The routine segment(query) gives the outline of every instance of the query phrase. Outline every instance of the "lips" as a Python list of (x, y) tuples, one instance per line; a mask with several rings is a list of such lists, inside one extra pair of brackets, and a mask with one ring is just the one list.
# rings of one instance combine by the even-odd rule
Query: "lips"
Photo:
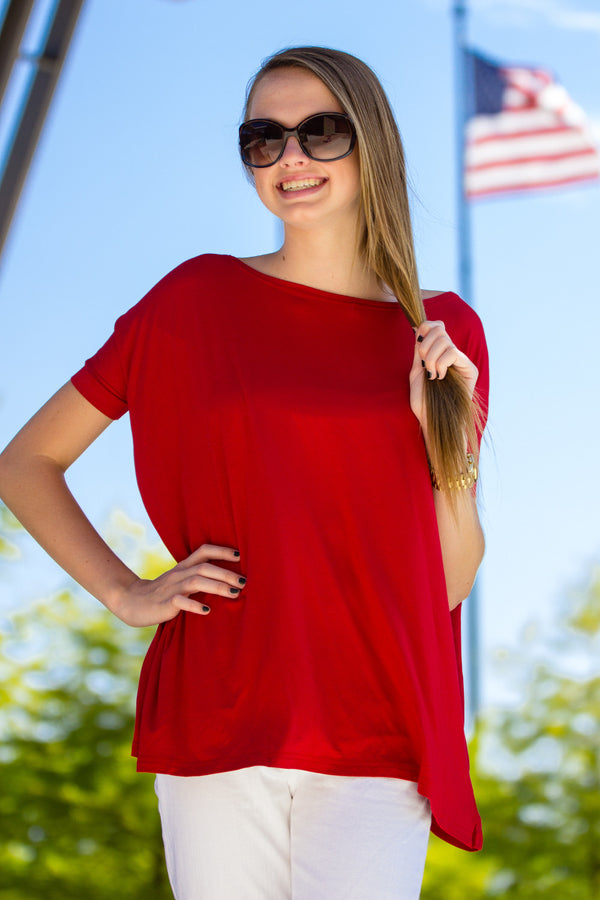
[(318, 187), (324, 183), (327, 179), (320, 177), (306, 177), (302, 178), (288, 179), (279, 183), (278, 188), (285, 193), (296, 192)]

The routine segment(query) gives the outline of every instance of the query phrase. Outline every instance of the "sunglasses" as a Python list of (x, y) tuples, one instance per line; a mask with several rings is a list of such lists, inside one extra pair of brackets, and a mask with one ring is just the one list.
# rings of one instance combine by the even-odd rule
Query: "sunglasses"
[(293, 129), (287, 129), (275, 121), (264, 119), (254, 119), (244, 122), (239, 128), (239, 144), (242, 161), (249, 166), (259, 168), (274, 165), (283, 155), (288, 138), (292, 136), (296, 138), (303, 152), (310, 158), (316, 161), (333, 161), (341, 159), (349, 155), (355, 146), (356, 134), (353, 124), (347, 115), (339, 113), (319, 113), (308, 117), (302, 121)]

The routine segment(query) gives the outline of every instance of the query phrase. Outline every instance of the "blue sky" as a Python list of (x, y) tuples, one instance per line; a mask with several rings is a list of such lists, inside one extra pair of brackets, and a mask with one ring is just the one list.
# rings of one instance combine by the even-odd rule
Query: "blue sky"
[[(102, 344), (117, 317), (180, 261), (205, 251), (247, 256), (273, 249), (278, 231), (245, 179), (237, 157), (236, 136), (246, 83), (264, 56), (285, 45), (315, 43), (339, 47), (362, 57), (378, 72), (391, 99), (403, 134), (414, 191), (415, 233), (423, 288), (457, 290), (453, 110), (452, 27), (449, 0), (305, 2), (300, 6), (272, 2), (211, 4), (190, 0), (87, 0), (0, 267), (0, 445)], [(599, 187), (595, 185), (545, 194), (481, 201), (474, 208), (474, 303), (484, 322), (490, 350), (492, 379), (490, 437), (482, 459), (482, 517), (489, 547), (480, 576), (484, 702), (509, 698), (494, 663), (495, 648), (517, 645), (528, 622), (553, 617), (570, 587), (581, 584), (600, 555), (597, 509), (600, 505), (600, 482), (596, 470), (600, 432), (597, 396)], [(551, 68), (600, 133), (600, 14), (592, 0), (472, 0), (469, 26), (472, 43), (494, 58)], [(135, 485), (126, 420), (113, 425), (73, 468), (70, 483), (90, 517), (102, 530), (116, 507), (138, 521), (147, 521)], [(54, 588), (63, 577), (28, 540), (22, 543), (26, 566), (1, 566), (0, 605), (5, 609)], [(0, 141), (7, 139), (14, 103), (0, 122)], [(20, 63), (12, 88), (27, 78), (27, 65)], [(32, 28), (27, 47), (35, 53), (40, 37)]]

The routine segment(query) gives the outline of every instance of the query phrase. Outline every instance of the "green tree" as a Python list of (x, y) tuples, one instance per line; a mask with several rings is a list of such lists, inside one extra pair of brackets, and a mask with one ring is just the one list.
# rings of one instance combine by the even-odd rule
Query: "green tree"
[(565, 900), (600, 900), (600, 742), (598, 718), (600, 713), (600, 571), (595, 571), (586, 589), (568, 597), (567, 612), (555, 626), (552, 635), (542, 640), (533, 628), (521, 650), (506, 654), (502, 664), (505, 677), (516, 676), (523, 687), (523, 703), (516, 709), (490, 710), (481, 717), (471, 750), (476, 794), (484, 822), (485, 848), (480, 854), (468, 856), (432, 839), (422, 900), (454, 900), (464, 896)]
[[(152, 776), (136, 773), (130, 749), (133, 728), (135, 695), (140, 664), (153, 629), (130, 629), (77, 589), (68, 589), (32, 604), (10, 617), (0, 641), (0, 899), (5, 900), (69, 900), (107, 900), (114, 897), (162, 900), (171, 897), (166, 874)], [(147, 576), (163, 570), (168, 563), (160, 553), (142, 553), (141, 568)]]

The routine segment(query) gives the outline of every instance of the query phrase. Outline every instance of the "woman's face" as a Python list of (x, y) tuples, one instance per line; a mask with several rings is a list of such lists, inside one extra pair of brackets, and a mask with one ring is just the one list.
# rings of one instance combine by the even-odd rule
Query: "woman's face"
[[(272, 166), (253, 169), (257, 193), (265, 206), (288, 225), (304, 228), (323, 226), (339, 227), (341, 219), (348, 219), (355, 223), (360, 212), (360, 175), (357, 149), (343, 159), (328, 162), (314, 161), (304, 153), (295, 137), (289, 137), (282, 157)], [(322, 112), (344, 112), (339, 102), (321, 80), (308, 71), (298, 68), (282, 68), (265, 75), (258, 83), (246, 118), (274, 120), (286, 128), (292, 129), (310, 115)]]

